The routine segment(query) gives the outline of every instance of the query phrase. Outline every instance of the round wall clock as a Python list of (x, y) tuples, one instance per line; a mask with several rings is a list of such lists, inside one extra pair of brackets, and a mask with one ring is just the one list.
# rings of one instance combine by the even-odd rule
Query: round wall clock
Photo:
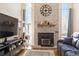
[(49, 16), (52, 12), (52, 7), (50, 5), (46, 4), (42, 5), (40, 9), (40, 13), (44, 16)]

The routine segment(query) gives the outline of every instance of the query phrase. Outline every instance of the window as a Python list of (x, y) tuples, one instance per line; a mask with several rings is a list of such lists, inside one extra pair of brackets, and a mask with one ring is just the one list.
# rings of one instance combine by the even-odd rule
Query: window
[(67, 36), (68, 29), (68, 25), (69, 15), (69, 4), (67, 3), (62, 3), (61, 7), (62, 5), (61, 10), (62, 14), (61, 12), (62, 17), (60, 18), (62, 18), (62, 22), (61, 26), (62, 36)]
[(26, 30), (27, 34), (26, 32), (27, 35), (31, 34), (31, 26), (32, 18), (31, 20), (32, 12), (32, 8), (31, 10), (32, 6), (31, 8), (31, 3), (27, 3), (26, 5), (25, 3), (25, 11), (26, 9), (25, 14), (25, 24)]
[(32, 37), (32, 8), (31, 3), (26, 3), (24, 6), (24, 13), (23, 11), (24, 18), (23, 16), (24, 21), (25, 25), (24, 23), (25, 27), (25, 35), (28, 36), (29, 42), (27, 43), (31, 45)]

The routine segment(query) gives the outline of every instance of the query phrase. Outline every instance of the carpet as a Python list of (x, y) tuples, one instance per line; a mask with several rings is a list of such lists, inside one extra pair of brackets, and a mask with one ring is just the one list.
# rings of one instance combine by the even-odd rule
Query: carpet
[(26, 55), (27, 56), (52, 56), (50, 52), (45, 52), (41, 51), (43, 52), (39, 51), (28, 51)]

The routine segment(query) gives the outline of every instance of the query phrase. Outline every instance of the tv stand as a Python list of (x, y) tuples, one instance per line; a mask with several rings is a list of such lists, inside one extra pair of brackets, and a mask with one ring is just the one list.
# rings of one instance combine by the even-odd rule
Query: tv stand
[(12, 40), (8, 41), (4, 40), (7, 42), (3, 43), (3, 46), (0, 47), (0, 54), (3, 56), (14, 56), (18, 54), (22, 49), (22, 48), (24, 45), (23, 46), (24, 41), (22, 39), (18, 39), (16, 40)]

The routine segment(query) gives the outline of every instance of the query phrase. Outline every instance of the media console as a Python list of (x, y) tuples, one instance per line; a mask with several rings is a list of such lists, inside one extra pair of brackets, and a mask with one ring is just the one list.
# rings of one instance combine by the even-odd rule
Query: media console
[(23, 44), (24, 43), (23, 39), (17, 39), (13, 40), (10, 40), (4, 43), (0, 43), (0, 56), (15, 56), (22, 50)]

